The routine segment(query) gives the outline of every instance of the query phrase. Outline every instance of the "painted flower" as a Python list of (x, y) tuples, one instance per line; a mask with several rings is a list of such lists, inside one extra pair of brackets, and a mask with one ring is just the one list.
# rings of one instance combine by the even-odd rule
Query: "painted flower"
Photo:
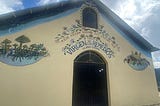
[(132, 54), (128, 56), (124, 59), (124, 62), (127, 62), (129, 66), (135, 70), (140, 71), (145, 70), (150, 64), (146, 59), (141, 57), (141, 53), (136, 52), (132, 52)]

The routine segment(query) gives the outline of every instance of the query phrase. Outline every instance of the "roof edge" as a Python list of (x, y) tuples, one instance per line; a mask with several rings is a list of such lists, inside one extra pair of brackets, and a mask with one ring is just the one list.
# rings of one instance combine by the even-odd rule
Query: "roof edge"
[(105, 15), (107, 17), (111, 20), (113, 24), (114, 24), (126, 35), (128, 36), (125, 36), (125, 37), (129, 36), (127, 37), (131, 39), (136, 43), (137, 43), (137, 46), (138, 44), (141, 48), (150, 52), (152, 52), (160, 50), (160, 49), (155, 47), (145, 39), (132, 28), (124, 21), (111, 10), (106, 6), (99, 0), (93, 0), (97, 5), (98, 9), (102, 11)]
[[(12, 27), (16, 27), (17, 24), (22, 25), (20, 24), (24, 24), (30, 21), (36, 20), (37, 19), (56, 15), (63, 12), (71, 9), (78, 8), (84, 3), (86, 2), (85, 0), (81, 0), (77, 1), (72, 0), (70, 1), (63, 1), (56, 3), (49, 4), (37, 7), (30, 8), (13, 12), (8, 13), (0, 16), (0, 30), (3, 30)], [(160, 50), (160, 49), (155, 47), (146, 40), (139, 34), (127, 24), (118, 16), (111, 10), (99, 0), (91, 0), (97, 5), (97, 9), (104, 13), (106, 17), (121, 31), (126, 35), (124, 37), (129, 39), (131, 40), (142, 49), (146, 51), (152, 52)]]
[(54, 16), (64, 12), (68, 10), (80, 7), (83, 3), (83, 1), (61, 1), (61, 2), (49, 4), (41, 6), (29, 8), (27, 9), (16, 11), (1, 15), (0, 18), (0, 30), (4, 30), (11, 27), (16, 27), (17, 23), (19, 25), (24, 24), (28, 22), (33, 21), (38, 19), (47, 17), (52, 16)]

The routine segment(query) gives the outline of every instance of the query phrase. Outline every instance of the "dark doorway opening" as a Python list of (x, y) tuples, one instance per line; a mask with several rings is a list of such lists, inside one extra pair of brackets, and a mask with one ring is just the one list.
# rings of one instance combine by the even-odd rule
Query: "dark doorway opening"
[(86, 51), (78, 56), (74, 61), (73, 84), (72, 106), (108, 106), (108, 101), (107, 84), (106, 67), (106, 65), (102, 58), (99, 55), (92, 51)]

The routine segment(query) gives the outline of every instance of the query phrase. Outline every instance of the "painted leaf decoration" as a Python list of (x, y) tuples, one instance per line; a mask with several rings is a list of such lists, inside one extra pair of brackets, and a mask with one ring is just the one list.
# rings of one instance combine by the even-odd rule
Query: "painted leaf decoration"
[(142, 58), (140, 53), (137, 52), (133, 53), (132, 51), (132, 54), (128, 56), (124, 59), (124, 62), (127, 62), (129, 66), (135, 70), (140, 71), (144, 70), (151, 64), (144, 58)]

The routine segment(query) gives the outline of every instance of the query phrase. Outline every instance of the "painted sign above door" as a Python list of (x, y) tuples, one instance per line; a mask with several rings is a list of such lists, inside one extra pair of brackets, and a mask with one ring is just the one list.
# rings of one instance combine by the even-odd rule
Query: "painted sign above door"
[(115, 56), (115, 52), (118, 51), (119, 53), (120, 49), (120, 48), (114, 36), (112, 36), (105, 30), (104, 26), (100, 25), (99, 25), (98, 29), (90, 28), (82, 26), (82, 25), (79, 20), (75, 20), (76, 24), (71, 26), (70, 28), (66, 27), (63, 28), (64, 31), (60, 34), (58, 34), (55, 38), (55, 42), (58, 43), (62, 42), (69, 41), (62, 49), (65, 55), (68, 54), (72, 54), (76, 51), (80, 49), (94, 48), (95, 49), (102, 51), (110, 58)]
[(66, 55), (68, 52), (68, 54), (72, 54), (76, 51), (82, 48), (83, 49), (92, 48), (103, 51), (109, 58), (114, 57), (114, 52), (110, 49), (112, 48), (109, 48), (107, 44), (104, 42), (98, 37), (93, 37), (93, 35), (88, 35), (90, 36), (86, 35), (81, 35), (78, 39), (78, 40), (71, 39), (69, 44), (66, 45), (63, 49), (64, 54)]
[(12, 41), (8, 39), (3, 40), (0, 44), (0, 61), (7, 64), (15, 66), (22, 66), (32, 64), (36, 62), (42, 58), (48, 55), (48, 51), (46, 49), (43, 44), (34, 44), (28, 45), (26, 44), (32, 41), (26, 36), (24, 35), (21, 36), (16, 38), (15, 41), (18, 43), (12, 43)]

